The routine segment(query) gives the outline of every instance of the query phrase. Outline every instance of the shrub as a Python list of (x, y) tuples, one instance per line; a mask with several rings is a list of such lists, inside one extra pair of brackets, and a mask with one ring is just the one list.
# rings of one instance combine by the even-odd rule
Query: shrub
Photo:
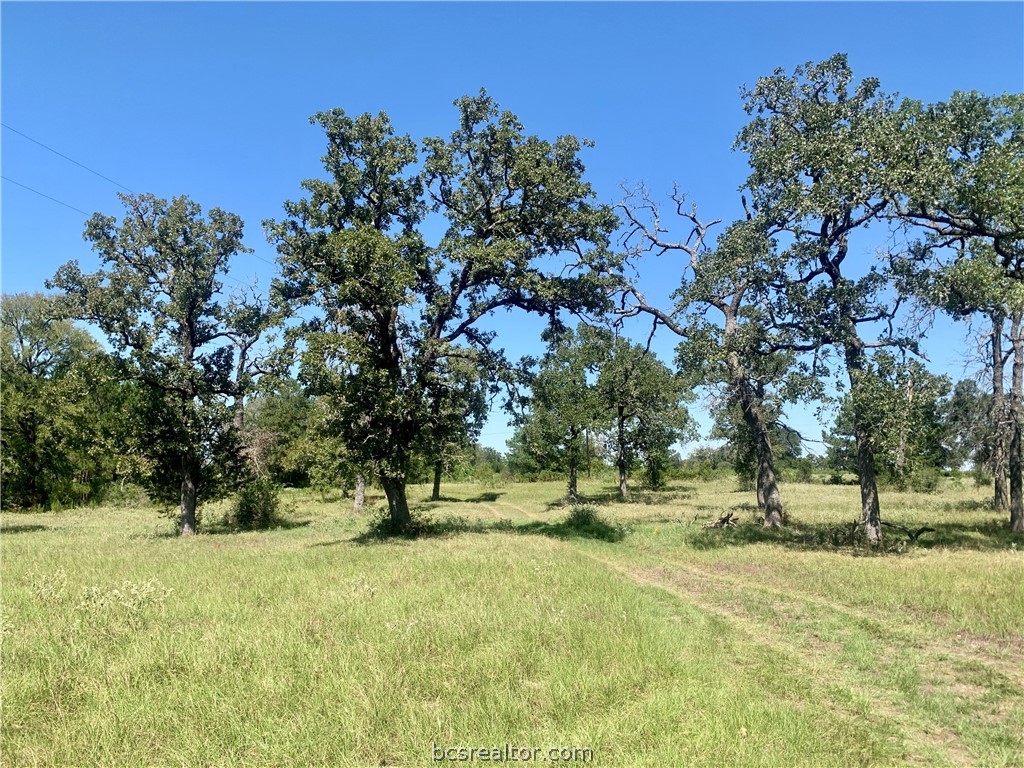
[(267, 479), (257, 479), (244, 486), (239, 493), (230, 516), (230, 521), (233, 525), (245, 530), (263, 530), (276, 526), (281, 522), (280, 509), (279, 486)]
[(109, 487), (102, 497), (102, 504), (106, 506), (125, 509), (131, 509), (146, 508), (151, 506), (151, 500), (143, 487), (132, 483), (119, 484)]
[(910, 474), (907, 484), (911, 491), (926, 493), (932, 493), (938, 490), (942, 478), (942, 474), (938, 469), (930, 467), (924, 467), (915, 470)]
[[(412, 538), (437, 534), (443, 526), (428, 515), (419, 513), (414, 513), (410, 522), (407, 526), (401, 527), (397, 526), (391, 516), (388, 505), (384, 503), (379, 503), (369, 508), (370, 516), (370, 524), (363, 537), (367, 539)], [(460, 523), (465, 521), (461, 518), (455, 518), (452, 529), (458, 528)]]
[(785, 480), (801, 483), (809, 483), (813, 481), (815, 466), (813, 459), (805, 457), (801, 457), (792, 460), (791, 465), (782, 471), (782, 475)]
[(626, 536), (626, 529), (621, 525), (608, 523), (593, 507), (586, 505), (575, 505), (563, 523), (555, 527), (560, 528), (573, 535), (613, 542), (621, 541)]

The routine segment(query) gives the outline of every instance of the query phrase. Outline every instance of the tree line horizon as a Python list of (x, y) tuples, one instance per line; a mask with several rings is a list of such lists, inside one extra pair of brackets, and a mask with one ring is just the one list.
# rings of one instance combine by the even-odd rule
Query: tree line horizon
[[(407, 482), (430, 467), (437, 499), (442, 470), (477, 442), (490, 402), (502, 395), (517, 428), (509, 446), (524, 474), (564, 471), (571, 500), (598, 433), (625, 499), (629, 474), (643, 468), (648, 485), (660, 486), (672, 462), (671, 446), (694, 429), (686, 405), (698, 388), (716, 390), (716, 432), (730, 441), (732, 459), (750, 478), (765, 527), (786, 525), (778, 452), (794, 452), (781, 414), (787, 402), (827, 400), (826, 379), (843, 386), (829, 461), (856, 471), (861, 497), (859, 525), (869, 546), (883, 541), (878, 478), (900, 481), (969, 460), (992, 475), (994, 508), (1007, 512), (1012, 531), (1024, 530), (1024, 94), (957, 93), (934, 105), (888, 95), (874, 77), (856, 80), (843, 54), (763, 77), (741, 94), (749, 117), (733, 147), (749, 156), (750, 174), (739, 191), (744, 215), (732, 223), (706, 216), (679, 191), (660, 201), (641, 185), (616, 204), (602, 203), (586, 179), (581, 154), (592, 143), (569, 135), (541, 140), (483, 91), (457, 100), (458, 121), (451, 135), (414, 140), (397, 132), (385, 113), (351, 116), (337, 108), (309, 118), (325, 131), (324, 178), (302, 181), (303, 199), (284, 202), (283, 217), (262, 222), (268, 241), (277, 247), (279, 271), (266, 298), (253, 289), (228, 294), (222, 283), (232, 257), (246, 252), (241, 218), (217, 208), (204, 211), (186, 196), (122, 195), (124, 218), (94, 213), (84, 231), (103, 266), (87, 275), (71, 260), (46, 283), (56, 294), (3, 296), (2, 476), (4, 509), (97, 498), (113, 484), (139, 483), (155, 502), (179, 508), (179, 533), (196, 533), (198, 506), (264, 480), (352, 485), (360, 496), (366, 478), (380, 483), (395, 532), (411, 528)], [(915, 358), (925, 325), (907, 318), (910, 308), (971, 322), (984, 338), (986, 388), (933, 375)], [(544, 355), (510, 361), (485, 320), (503, 309), (544, 317)], [(677, 258), (680, 286), (666, 304), (648, 301), (635, 278), (647, 260), (666, 255)], [(863, 274), (851, 271), (851, 238), (873, 224), (887, 227), (891, 246)], [(671, 368), (649, 351), (656, 333), (668, 333), (679, 342)], [(645, 345), (622, 336), (622, 324), (637, 317), (651, 323)], [(422, 225), (430, 215), (444, 217), (448, 228), (436, 243), (427, 242)], [(74, 321), (98, 327), (110, 349), (106, 351)]]

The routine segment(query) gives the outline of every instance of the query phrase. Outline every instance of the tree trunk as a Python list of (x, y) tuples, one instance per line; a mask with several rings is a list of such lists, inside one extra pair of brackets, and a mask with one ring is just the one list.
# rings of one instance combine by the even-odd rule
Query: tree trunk
[(406, 529), (411, 523), (411, 514), (407, 503), (405, 479), (381, 475), (380, 480), (388, 501), (390, 517), (396, 532)]
[(624, 407), (619, 405), (617, 415), (617, 463), (619, 478), (619, 497), (621, 501), (625, 501), (628, 497), (627, 471), (626, 452), (625, 421), (625, 416)]
[(881, 544), (881, 531), (880, 508), (878, 495), (874, 456), (869, 434), (864, 428), (857, 416), (855, 407), (855, 433), (858, 461), (858, 472), (862, 505), (862, 519), (861, 523), (864, 527), (866, 540), (869, 545), (874, 546)]
[[(772, 460), (759, 461), (759, 474), (758, 478), (759, 500), (762, 506), (764, 514), (764, 527), (779, 528), (784, 525), (784, 511)], [(771, 448), (769, 443), (767, 450), (770, 454)]]
[(991, 346), (992, 396), (990, 417), (995, 427), (991, 463), (994, 481), (994, 506), (997, 511), (1010, 511), (1010, 497), (1008, 489), (1007, 444), (1007, 436), (1009, 423), (1004, 385), (1005, 367), (1002, 345), (1002, 339), (1005, 316), (1000, 310), (990, 314), (992, 325)]
[(756, 458), (755, 480), (757, 504), (759, 513), (763, 514), (766, 506), (764, 481), (765, 475), (765, 470), (763, 458), (757, 453)]
[(363, 474), (357, 474), (355, 482), (354, 501), (353, 510), (355, 514), (361, 513), (365, 499), (365, 480)]
[(179, 535), (186, 536), (194, 535), (196, 531), (196, 509), (197, 503), (196, 490), (192, 473), (188, 460), (184, 458), (182, 467), (181, 488), (181, 512), (179, 530)]
[(1022, 432), (1024, 432), (1024, 416), (1015, 403), (1013, 416), (1014, 422), (1010, 446), (1009, 466), (1010, 506), (1010, 528), (1013, 533), (1024, 533), (1024, 462), (1022, 462)]
[(568, 492), (568, 497), (570, 501), (574, 502), (578, 501), (577, 476), (577, 467), (575, 461), (570, 461), (569, 469)]
[(232, 418), (234, 428), (239, 432), (243, 431), (244, 423), (245, 409), (243, 399), (241, 395), (236, 395), (232, 404)]
[(861, 403), (861, 380), (864, 373), (864, 355), (863, 348), (855, 334), (851, 334), (853, 343), (847, 345), (845, 356), (853, 401), (853, 426), (857, 451), (859, 484), (861, 493), (862, 511), (861, 524), (864, 528), (866, 542), (871, 546), (880, 545), (882, 539), (879, 501), (872, 438)]
[(1022, 456), (1022, 433), (1024, 433), (1024, 315), (1018, 312), (1011, 317), (1011, 339), (1013, 350), (1012, 382), (1010, 396), (1011, 433), (1008, 463), (1010, 494), (1010, 525), (1013, 532), (1024, 532), (1024, 456)]
[(432, 487), (431, 501), (440, 501), (440, 487), (442, 475), (442, 462), (439, 458), (435, 463), (434, 467), (433, 488)]
[(734, 388), (737, 392), (743, 418), (753, 436), (755, 444), (756, 468), (755, 482), (759, 509), (763, 510), (765, 527), (780, 528), (784, 523), (784, 511), (774, 466), (774, 452), (770, 442), (769, 427), (760, 406), (760, 402), (750, 382), (744, 378), (736, 378), (734, 382)]

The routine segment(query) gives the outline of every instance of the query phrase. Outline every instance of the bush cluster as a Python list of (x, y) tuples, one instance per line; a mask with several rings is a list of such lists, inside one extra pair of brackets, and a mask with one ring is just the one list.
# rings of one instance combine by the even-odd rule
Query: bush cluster
[(270, 480), (258, 479), (249, 483), (242, 488), (235, 501), (229, 520), (232, 525), (244, 530), (262, 530), (277, 526), (281, 523), (280, 487)]

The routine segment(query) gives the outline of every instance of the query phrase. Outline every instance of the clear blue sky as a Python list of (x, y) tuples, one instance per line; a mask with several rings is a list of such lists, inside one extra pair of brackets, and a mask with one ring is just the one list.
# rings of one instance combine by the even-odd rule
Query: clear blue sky
[[(585, 155), (589, 179), (603, 201), (617, 202), (621, 184), (644, 181), (656, 195), (665, 195), (676, 181), (711, 219), (740, 216), (738, 189), (746, 175), (745, 158), (730, 147), (745, 120), (738, 89), (773, 71), (845, 51), (858, 77), (878, 76), (884, 90), (926, 101), (944, 100), (955, 90), (1024, 92), (1024, 3), (191, 3), (2, 3), (2, 122), (133, 190), (166, 197), (186, 193), (205, 208), (220, 207), (242, 215), (254, 254), (233, 265), (233, 278), (268, 286), (275, 254), (262, 235), (260, 221), (280, 215), (282, 200), (298, 197), (300, 180), (320, 175), (321, 135), (306, 119), (319, 110), (340, 106), (351, 113), (386, 110), (399, 130), (418, 138), (449, 133), (455, 124), (454, 98), (483, 88), (522, 119), (528, 131), (549, 138), (569, 132), (597, 142)], [(2, 137), (2, 200), (2, 288), (7, 293), (39, 290), (60, 264), (74, 258), (90, 271), (98, 263), (81, 236), (85, 215), (22, 188), (16, 181), (83, 211), (120, 215), (117, 187), (4, 127)], [(937, 369), (960, 377), (966, 345), (961, 329), (942, 323), (927, 344)], [(515, 355), (540, 351), (536, 324), (506, 321), (498, 321), (502, 343)], [(646, 265), (642, 279), (651, 296), (664, 299), (679, 280), (676, 265), (666, 259)], [(501, 417), (486, 427), (482, 442), (502, 448), (509, 433)], [(791, 412), (793, 425), (812, 438), (820, 434), (808, 408)], [(667, 362), (675, 341), (666, 334), (656, 346)]]

